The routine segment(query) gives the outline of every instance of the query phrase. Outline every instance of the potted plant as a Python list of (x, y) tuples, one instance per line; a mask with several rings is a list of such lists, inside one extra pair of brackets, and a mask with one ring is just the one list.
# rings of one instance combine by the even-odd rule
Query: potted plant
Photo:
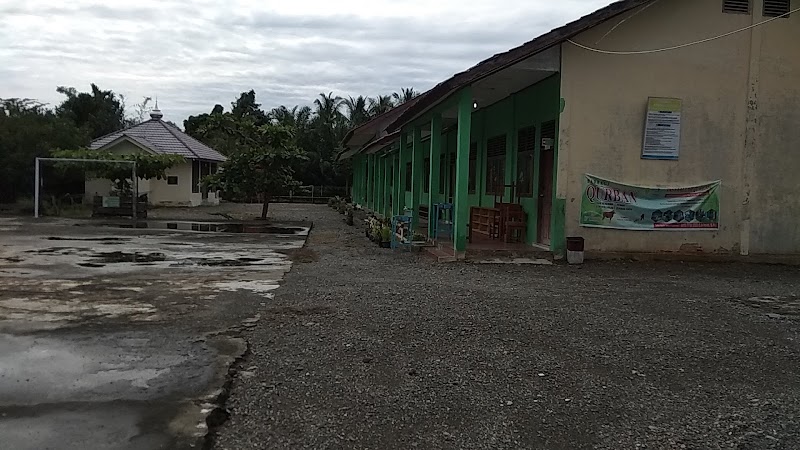
[(352, 226), (354, 225), (353, 214), (353, 208), (350, 204), (346, 207), (345, 218), (345, 222), (348, 226)]
[(380, 229), (380, 246), (383, 248), (390, 248), (391, 244), (391, 228), (387, 225), (383, 224)]

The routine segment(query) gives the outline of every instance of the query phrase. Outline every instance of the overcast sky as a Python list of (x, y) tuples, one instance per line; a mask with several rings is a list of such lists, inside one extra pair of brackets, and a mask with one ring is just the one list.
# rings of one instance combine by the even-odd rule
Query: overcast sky
[(93, 1), (89, 0), (0, 0), (0, 98), (27, 97), (55, 105), (62, 97), (54, 91), (60, 84), (87, 91), (91, 82), (125, 95), (129, 107), (146, 96), (157, 96), (166, 118), (181, 124), (187, 115), (208, 112), (217, 102), (228, 108), (239, 93), (253, 88), (265, 110), (280, 105), (311, 104), (318, 93), (332, 91), (340, 96), (385, 94), (409, 87), (422, 91), (496, 53), (507, 50), (607, 4), (610, 0), (377, 0), (124, 0)]

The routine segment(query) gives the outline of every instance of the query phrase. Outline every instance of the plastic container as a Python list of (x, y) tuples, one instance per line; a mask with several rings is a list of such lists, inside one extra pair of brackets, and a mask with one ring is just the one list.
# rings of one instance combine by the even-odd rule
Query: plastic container
[(566, 241), (567, 257), (567, 262), (570, 264), (582, 264), (584, 261), (584, 247), (585, 243), (584, 238), (580, 237), (567, 237)]

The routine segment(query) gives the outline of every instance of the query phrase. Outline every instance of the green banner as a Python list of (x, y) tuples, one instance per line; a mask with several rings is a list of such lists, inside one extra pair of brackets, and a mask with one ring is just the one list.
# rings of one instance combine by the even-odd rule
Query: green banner
[(637, 230), (719, 230), (719, 181), (689, 187), (671, 188), (647, 187), (628, 185), (585, 174), (584, 178), (581, 204), (580, 225), (587, 227), (592, 227)]

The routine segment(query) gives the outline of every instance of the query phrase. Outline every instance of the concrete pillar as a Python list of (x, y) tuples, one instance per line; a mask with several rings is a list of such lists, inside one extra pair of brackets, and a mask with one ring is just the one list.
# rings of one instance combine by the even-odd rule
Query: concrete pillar
[(429, 225), (428, 232), (430, 238), (433, 238), (433, 230), (435, 222), (438, 218), (432, 216), (433, 210), (433, 204), (440, 202), (439, 197), (439, 187), (440, 161), (442, 146), (442, 138), (441, 134), (442, 130), (441, 119), (441, 115), (437, 113), (432, 116), (431, 123), (430, 156), (430, 168), (429, 178), (430, 182), (428, 199), (429, 209)]
[(420, 201), (423, 191), (424, 175), (423, 177), (424, 163), (424, 156), (422, 148), (421, 131), (421, 126), (414, 126), (412, 132), (412, 172), (411, 195), (412, 198), (410, 206), (413, 212), (412, 223), (412, 229), (416, 230), (418, 226)]
[(401, 212), (402, 195), (401, 176), (401, 163), (402, 159), (400, 155), (400, 150), (393, 152), (393, 168), (394, 172), (393, 181), (393, 191), (392, 214), (398, 216)]
[(369, 156), (370, 177), (369, 194), (369, 204), (372, 211), (376, 211), (377, 183), (377, 171), (375, 170), (376, 162), (376, 156), (373, 154)]
[(389, 182), (390, 178), (390, 168), (391, 154), (386, 154), (383, 159), (382, 172), (383, 170), (383, 184), (382, 212), (386, 217), (390, 217), (392, 214), (390, 202), (390, 193), (393, 187)]
[(376, 175), (376, 187), (375, 206), (374, 210), (379, 214), (383, 214), (383, 202), (384, 180), (384, 172), (382, 169), (383, 163), (383, 159), (380, 155), (376, 155), (375, 169)]
[(364, 174), (365, 178), (364, 195), (364, 204), (366, 208), (370, 209), (371, 207), (370, 203), (371, 201), (370, 189), (368, 188), (371, 186), (372, 180), (370, 168), (371, 160), (371, 155), (365, 155), (364, 160), (364, 168), (365, 170)]
[(466, 249), (469, 215), (468, 188), (469, 166), (469, 154), (471, 139), (471, 120), (473, 105), (471, 87), (466, 87), (459, 94), (457, 119), (458, 121), (456, 155), (456, 175), (454, 196), (454, 246), (457, 257), (464, 257)]
[(406, 133), (401, 131), (399, 146), (398, 182), (399, 182), (398, 213), (398, 214), (402, 214), (406, 206), (405, 202), (406, 170), (406, 163), (409, 158), (407, 147), (407, 137)]

